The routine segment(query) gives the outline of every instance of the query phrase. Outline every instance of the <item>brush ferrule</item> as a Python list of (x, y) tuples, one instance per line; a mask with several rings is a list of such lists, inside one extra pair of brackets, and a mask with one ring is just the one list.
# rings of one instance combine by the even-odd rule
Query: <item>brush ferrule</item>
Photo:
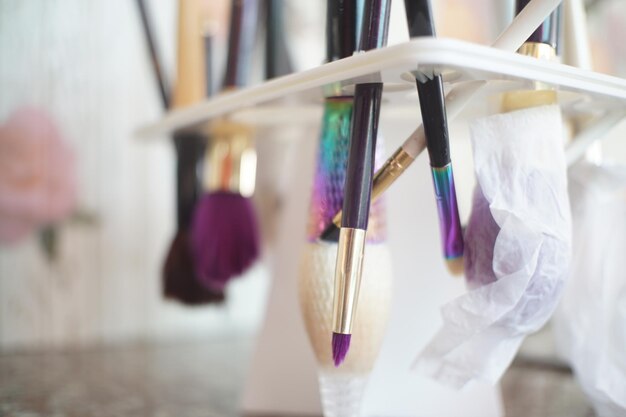
[(252, 196), (255, 188), (256, 170), (256, 153), (252, 137), (252, 130), (243, 125), (222, 120), (210, 129), (210, 142), (207, 147), (205, 159), (203, 182), (206, 192), (225, 191), (235, 193), (247, 197)]
[(545, 43), (535, 42), (526, 42), (519, 48), (518, 53), (524, 55), (533, 57), (539, 59), (552, 60), (556, 60), (556, 52), (555, 48), (550, 45)]
[[(376, 201), (400, 176), (411, 164), (415, 159), (410, 155), (401, 147), (394, 153), (374, 175), (372, 183), (372, 202)], [(333, 217), (333, 223), (338, 227), (340, 227), (341, 223), (342, 212), (340, 211)]]
[(332, 329), (333, 333), (350, 334), (356, 314), (357, 302), (361, 279), (365, 244), (366, 240), (366, 231), (361, 229), (347, 228), (341, 228), (338, 246), (338, 253), (335, 270), (335, 280)]
[[(537, 81), (533, 81), (532, 89), (526, 90), (511, 91), (504, 94), (502, 104), (502, 111), (507, 112), (546, 105), (551, 105), (557, 103), (557, 92), (553, 87), (543, 82)], [(539, 59), (552, 60), (556, 60), (556, 50), (550, 45), (545, 43), (535, 42), (527, 42), (519, 48), (518, 53)]]

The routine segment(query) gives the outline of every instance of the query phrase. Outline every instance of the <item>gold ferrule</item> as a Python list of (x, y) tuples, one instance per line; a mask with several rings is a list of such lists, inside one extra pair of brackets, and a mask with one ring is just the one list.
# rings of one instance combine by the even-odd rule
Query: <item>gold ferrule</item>
[(245, 197), (250, 197), (254, 193), (256, 174), (256, 153), (253, 141), (253, 132), (247, 126), (227, 121), (220, 121), (210, 128), (210, 142), (207, 147), (205, 159), (203, 181), (205, 190), (209, 192), (220, 191), (227, 191), (240, 194)]
[(520, 54), (533, 57), (538, 59), (551, 60), (556, 60), (556, 51), (551, 45), (543, 43), (535, 42), (526, 42), (516, 51)]
[[(503, 95), (502, 106), (502, 111), (507, 112), (546, 105), (551, 105), (558, 102), (557, 93), (555, 89), (545, 83), (538, 81), (533, 81), (533, 90), (521, 90), (508, 92)], [(531, 42), (527, 42), (519, 48), (518, 53), (539, 59), (552, 61), (556, 60), (556, 51), (552, 46), (544, 43)]]
[[(396, 180), (411, 164), (415, 159), (409, 155), (401, 146), (383, 165), (374, 175), (372, 186), (372, 203), (378, 199)], [(338, 227), (340, 226), (342, 213), (340, 210), (333, 218), (333, 223)]]
[(361, 279), (365, 244), (366, 240), (366, 231), (361, 229), (345, 228), (341, 228), (338, 245), (338, 253), (335, 270), (335, 280), (332, 329), (334, 333), (350, 334), (356, 314), (358, 297)]

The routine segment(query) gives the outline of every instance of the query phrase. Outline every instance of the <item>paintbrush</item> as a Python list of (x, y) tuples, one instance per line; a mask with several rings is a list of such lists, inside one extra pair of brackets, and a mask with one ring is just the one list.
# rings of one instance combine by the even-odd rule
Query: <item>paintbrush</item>
[[(561, 12), (561, 6), (559, 6), (531, 35), (523, 45), (519, 48), (518, 53), (539, 59), (552, 60), (557, 60), (557, 51), (560, 28)], [(556, 90), (542, 83), (534, 82), (532, 89), (528, 90), (509, 91), (503, 95), (502, 108), (503, 112), (508, 112), (537, 106), (555, 104), (557, 101), (557, 95)], [(516, 0), (515, 10), (518, 14), (526, 7), (530, 0)]]
[[(343, 362), (349, 349), (353, 322), (356, 316), (360, 282), (362, 273), (365, 239), (368, 223), (374, 167), (374, 159), (383, 83), (366, 83), (356, 85), (350, 132), (350, 147), (344, 192), (343, 213), (338, 245), (338, 251), (335, 272), (335, 283), (333, 309), (332, 342), (333, 357), (336, 367)], [(357, 50), (366, 51), (386, 45), (391, 0), (366, 0), (364, 4), (361, 34)]]
[[(423, 124), (415, 130), (374, 175), (372, 190), (372, 200), (376, 199), (386, 191), (407, 169), (425, 148), (426, 142)], [(526, 7), (520, 12), (508, 28), (501, 33), (492, 46), (498, 49), (513, 51), (517, 50), (536, 29), (541, 23), (559, 4), (561, 0), (530, 0)], [(474, 81), (456, 87), (446, 95), (445, 100), (448, 120), (453, 120), (485, 85), (487, 81)], [(338, 235), (342, 219), (342, 212), (338, 212), (334, 217), (332, 222), (322, 233), (322, 238), (331, 238)]]
[[(256, 172), (256, 153), (254, 147), (252, 129), (242, 124), (223, 119), (213, 123), (209, 130), (210, 141), (207, 146), (203, 184), (205, 193), (196, 207), (193, 218), (191, 240), (196, 270), (203, 285), (212, 290), (223, 290), (230, 279), (245, 272), (258, 258), (260, 251), (258, 223), (251, 197), (254, 191)], [(227, 60), (223, 86), (226, 91), (244, 85), (247, 78), (258, 18), (258, 0), (233, 0), (231, 10)]]
[[(463, 239), (458, 208), (451, 160), (442, 76), (431, 71), (427, 72), (420, 72), (415, 75), (427, 148), (429, 155), (438, 210), (444, 257), (448, 268), (451, 273), (457, 275), (463, 273)], [(410, 37), (435, 36), (435, 30), (429, 0), (405, 0), (405, 8)]]
[[(335, 368), (331, 347), (331, 317), (333, 306), (334, 271), (338, 247), (336, 240), (319, 241), (320, 234), (343, 203), (343, 193), (348, 158), (350, 126), (353, 107), (353, 96), (343, 92), (337, 85), (327, 88), (309, 213), (308, 240), (301, 255), (298, 282), (299, 302), (307, 333), (318, 364), (319, 387), (324, 416), (341, 415), (358, 415), (365, 386), (378, 354), (381, 345), (389, 311), (391, 292), (391, 257), (386, 243), (385, 212), (382, 199), (372, 206), (369, 222), (365, 252), (367, 256), (363, 269), (363, 284), (361, 288), (359, 313), (361, 320), (355, 323), (352, 336), (354, 347), (340, 369)], [(355, 0), (327, 0), (326, 40), (327, 62), (349, 57), (355, 49), (359, 6), (362, 2)], [(384, 152), (382, 141), (378, 140), (376, 152), (376, 162), (381, 162)]]
[[(189, 241), (191, 218), (195, 205), (201, 192), (197, 173), (205, 146), (206, 136), (196, 129), (187, 129), (175, 133), (173, 140), (176, 152), (177, 232), (168, 251), (163, 269), (163, 292), (165, 297), (190, 305), (197, 305), (223, 301), (224, 296), (223, 292), (208, 289), (201, 285), (196, 275)], [(195, 103), (209, 94), (211, 57), (205, 48), (205, 59), (202, 58), (201, 42), (199, 29), (202, 23), (199, 14), (199, 6), (196, 0), (184, 0), (179, 3), (179, 18), (177, 68), (178, 77), (175, 94), (177, 106), (183, 106)], [(151, 33), (144, 5), (140, 5), (142, 20), (152, 55), (152, 61), (156, 76), (160, 80), (161, 96), (165, 106), (168, 97), (159, 63)], [(207, 64), (200, 68), (205, 74), (198, 74), (195, 67), (198, 62)], [(187, 77), (187, 71), (192, 68), (192, 76)], [(204, 84), (207, 91), (202, 90)]]

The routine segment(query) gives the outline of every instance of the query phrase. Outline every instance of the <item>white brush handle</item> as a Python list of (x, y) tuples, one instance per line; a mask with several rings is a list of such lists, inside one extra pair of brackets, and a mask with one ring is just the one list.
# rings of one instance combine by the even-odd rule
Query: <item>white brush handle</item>
[[(498, 49), (507, 50), (512, 52), (516, 51), (558, 5), (560, 4), (561, 0), (532, 0), (516, 17), (511, 24), (496, 40), (492, 46)], [(447, 94), (445, 99), (447, 111), (447, 116), (448, 120), (453, 120), (472, 99), (476, 94), (486, 83), (486, 81), (478, 81), (457, 86), (451, 92)], [(425, 139), (423, 127), (419, 126), (404, 143), (402, 147), (414, 160), (424, 148), (425, 144)], [(460, 88), (462, 91), (455, 91)]]

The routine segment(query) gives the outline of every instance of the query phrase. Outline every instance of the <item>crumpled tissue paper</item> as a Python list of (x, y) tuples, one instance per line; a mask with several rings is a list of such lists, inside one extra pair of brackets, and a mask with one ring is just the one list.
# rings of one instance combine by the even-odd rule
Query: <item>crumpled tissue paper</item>
[(567, 286), (553, 322), (553, 329), (557, 346), (572, 368), (585, 393), (590, 397), (596, 413), (600, 417), (626, 416), (626, 274), (624, 266), (624, 257), (626, 253), (626, 167), (612, 166), (596, 166), (582, 162), (569, 170), (573, 223), (573, 259)]
[(471, 132), (477, 186), (474, 195), (472, 212), (466, 232), (465, 272), (469, 291), (442, 307), (443, 326), (418, 357), (413, 367), (445, 384), (458, 388), (475, 379), (496, 383), (510, 364), (525, 336), (540, 329), (554, 312), (565, 282), (571, 257), (571, 219), (567, 188), (566, 167), (562, 142), (562, 123), (558, 106), (543, 106), (479, 119), (472, 123)]

